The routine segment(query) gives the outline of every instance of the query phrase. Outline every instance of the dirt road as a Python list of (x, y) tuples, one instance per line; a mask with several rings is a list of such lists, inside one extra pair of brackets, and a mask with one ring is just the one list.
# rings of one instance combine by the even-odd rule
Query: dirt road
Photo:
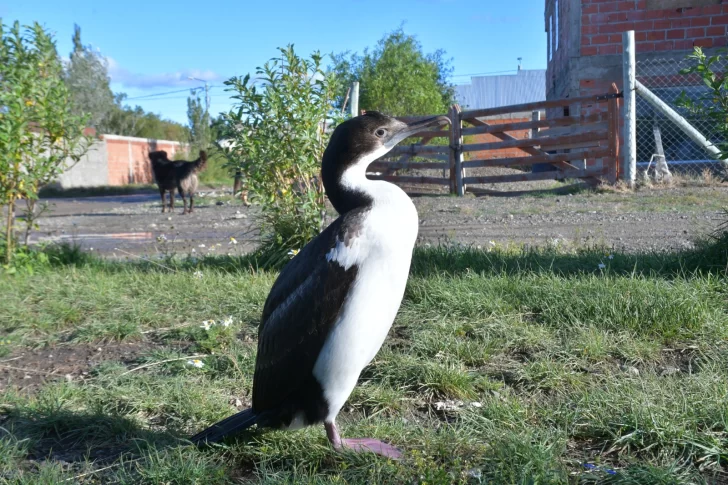
[[(444, 242), (485, 245), (492, 241), (499, 243), (557, 244), (577, 245), (598, 243), (629, 251), (687, 248), (696, 237), (711, 232), (724, 217), (721, 211), (728, 207), (728, 185), (717, 186), (642, 190), (635, 193), (585, 193), (566, 196), (520, 197), (516, 198), (428, 196), (412, 197), (420, 215), (420, 244)], [(173, 213), (162, 213), (158, 195), (147, 194), (125, 196), (48, 199), (53, 210), (39, 221), (40, 230), (33, 233), (32, 241), (74, 242), (86, 249), (109, 257), (124, 258), (132, 255), (168, 253), (185, 254), (191, 253), (238, 254), (251, 250), (257, 243), (256, 217), (259, 209), (246, 206), (219, 191), (201, 193), (194, 214), (182, 216), (180, 200)]]

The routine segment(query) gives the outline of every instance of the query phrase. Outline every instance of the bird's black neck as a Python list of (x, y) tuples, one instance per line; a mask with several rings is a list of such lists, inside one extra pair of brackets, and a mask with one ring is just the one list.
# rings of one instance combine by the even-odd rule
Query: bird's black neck
[(373, 202), (372, 197), (361, 188), (352, 187), (343, 183), (344, 173), (359, 161), (359, 157), (357, 157), (350, 152), (332, 151), (327, 149), (324, 153), (322, 163), (322, 180), (326, 194), (334, 207), (340, 215), (355, 209), (370, 206)]

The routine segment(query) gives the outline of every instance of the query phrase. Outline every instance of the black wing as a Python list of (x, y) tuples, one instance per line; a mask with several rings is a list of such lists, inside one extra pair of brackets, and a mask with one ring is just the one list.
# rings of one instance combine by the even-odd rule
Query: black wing
[(326, 253), (340, 241), (347, 243), (358, 229), (358, 221), (364, 211), (353, 211), (338, 219), (308, 244), (301, 251), (283, 270), (274, 284), (265, 303), (259, 332), (258, 349), (253, 388), (253, 409), (258, 412), (275, 409), (285, 403), (287, 398), (299, 391), (302, 385), (310, 378), (317, 358), (337, 318), (346, 297), (356, 277), (358, 268), (354, 265), (346, 270), (336, 262), (327, 262)]

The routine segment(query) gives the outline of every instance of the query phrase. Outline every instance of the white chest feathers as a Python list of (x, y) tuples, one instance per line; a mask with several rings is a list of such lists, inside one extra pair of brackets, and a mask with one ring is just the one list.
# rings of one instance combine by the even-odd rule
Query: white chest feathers
[(356, 236), (346, 241), (340, 241), (326, 256), (329, 261), (346, 269), (356, 265), (357, 274), (337, 321), (318, 358), (314, 368), (314, 375), (322, 386), (329, 406), (329, 418), (333, 419), (338, 413), (353, 389), (363, 368), (374, 358), (383, 343), (401, 304), (409, 272), (412, 253), (418, 230), (417, 211), (409, 198), (396, 188), (401, 194), (394, 193), (387, 203), (375, 204), (361, 221)]

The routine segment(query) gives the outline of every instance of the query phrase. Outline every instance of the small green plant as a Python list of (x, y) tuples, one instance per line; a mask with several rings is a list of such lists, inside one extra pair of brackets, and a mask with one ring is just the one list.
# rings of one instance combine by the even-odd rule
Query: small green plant
[(720, 140), (716, 144), (717, 148), (721, 151), (720, 158), (723, 162), (724, 169), (728, 169), (728, 117), (728, 76), (716, 69), (726, 58), (723, 50), (711, 56), (707, 56), (700, 47), (695, 47), (694, 52), (686, 58), (693, 64), (679, 72), (684, 75), (698, 75), (709, 89), (695, 100), (688, 97), (687, 93), (683, 91), (677, 100), (677, 105), (687, 110), (691, 114), (709, 120)]
[(71, 109), (71, 96), (63, 78), (63, 67), (57, 52), (53, 38), (37, 22), (31, 27), (22, 28), (16, 21), (11, 28), (0, 25), (0, 108), (0, 190), (0, 206), (6, 206), (4, 245), (5, 264), (9, 268), (15, 251), (15, 229), (14, 212), (19, 200), (26, 199), (28, 207), (26, 222), (33, 225), (39, 188), (55, 179), (68, 165), (78, 161), (88, 147), (88, 140), (84, 133), (87, 117), (74, 114)]
[(250, 75), (232, 78), (225, 83), (233, 93), (235, 104), (229, 113), (223, 114), (223, 137), (229, 140), (225, 150), (231, 172), (240, 172), (245, 177), (248, 188), (259, 196), (262, 208), (263, 252), (272, 257), (271, 265), (283, 260), (289, 250), (302, 247), (322, 229), (324, 220), (324, 190), (319, 176), (320, 162), (327, 143), (331, 126), (337, 123), (339, 115), (333, 108), (338, 85), (334, 76), (324, 71), (322, 65), (323, 58), (317, 51), (306, 60), (295, 53), (293, 45), (280, 49), (280, 57), (273, 58), (257, 71), (257, 77), (253, 80)]

